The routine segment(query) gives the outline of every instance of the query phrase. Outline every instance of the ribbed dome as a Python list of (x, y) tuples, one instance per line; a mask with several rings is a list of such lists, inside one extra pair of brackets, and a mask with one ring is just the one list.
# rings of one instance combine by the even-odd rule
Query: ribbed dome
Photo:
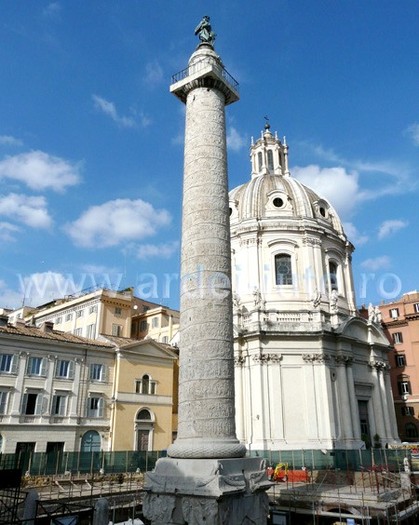
[(231, 224), (248, 219), (259, 219), (276, 217), (280, 218), (316, 219), (327, 225), (331, 226), (338, 234), (343, 234), (342, 224), (335, 210), (326, 199), (320, 197), (311, 189), (291, 177), (264, 174), (230, 191), (230, 201), (237, 211), (232, 210)]
[(317, 194), (311, 189), (290, 176), (287, 163), (287, 155), (288, 147), (281, 143), (279, 139), (271, 134), (268, 128), (251, 148), (252, 178), (249, 182), (230, 191), (231, 225), (237, 224), (247, 220), (255, 219), (259, 220), (272, 218), (289, 219), (309, 219), (314, 220), (324, 227), (333, 229), (339, 236), (344, 235), (342, 224), (338, 215), (329, 202)]

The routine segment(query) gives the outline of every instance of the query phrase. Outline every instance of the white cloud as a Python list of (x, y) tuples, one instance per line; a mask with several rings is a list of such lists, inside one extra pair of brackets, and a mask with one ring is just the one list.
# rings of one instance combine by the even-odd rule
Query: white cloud
[(60, 192), (69, 187), (80, 182), (79, 167), (70, 163), (64, 159), (50, 155), (41, 151), (32, 151), (13, 156), (8, 156), (0, 161), (0, 178), (7, 178), (22, 182), (32, 189), (39, 191), (49, 189)]
[(419, 146), (419, 123), (415, 122), (407, 128), (406, 132), (411, 138), (415, 146)]
[(354, 224), (350, 222), (345, 222), (347, 223), (343, 223), (344, 230), (348, 238), (355, 246), (359, 246), (364, 244), (369, 241), (368, 240), (368, 236), (364, 234), (360, 233)]
[(391, 261), (390, 257), (386, 256), (378, 256), (380, 257), (371, 258), (367, 259), (362, 262), (361, 262), (360, 266), (366, 270), (375, 271), (382, 269), (387, 269), (391, 267)]
[(61, 273), (52, 271), (45, 271), (47, 272), (34, 273), (27, 276), (18, 275), (19, 286), (21, 297), (25, 297), (25, 304), (33, 306), (38, 306), (55, 299), (78, 293), (85, 288), (85, 279), (74, 275), (70, 273), (65, 275)]
[(387, 220), (382, 223), (379, 228), (378, 234), (378, 238), (381, 239), (387, 237), (408, 226), (408, 221), (396, 219), (394, 220)]
[(149, 86), (154, 86), (161, 83), (163, 79), (163, 69), (157, 61), (154, 61), (147, 64), (146, 67), (145, 81)]
[(50, 2), (43, 10), (42, 14), (46, 17), (55, 17), (59, 15), (60, 15), (62, 8), (61, 4), (58, 2)]
[[(327, 149), (320, 145), (315, 145), (309, 142), (302, 142), (301, 146), (325, 161), (341, 167), (347, 171), (356, 175), (363, 181), (362, 194), (359, 195), (359, 200), (374, 200), (381, 197), (397, 193), (401, 194), (411, 190), (417, 186), (416, 180), (412, 179), (412, 170), (407, 164), (400, 161), (396, 162), (387, 160), (373, 161), (367, 161), (356, 159), (347, 159), (337, 154), (331, 149)], [(376, 183), (379, 177), (379, 184)]]
[(0, 222), (0, 241), (4, 242), (8, 242), (16, 240), (13, 234), (21, 230), (20, 229), (20, 228), (15, 225), (12, 224), (7, 222)]
[(58, 298), (81, 291), (77, 283), (75, 283), (71, 274), (67, 275), (51, 271), (26, 275), (17, 274), (17, 282), (16, 289), (12, 288), (3, 281), (0, 281), (0, 304), (5, 307), (10, 308), (16, 308), (20, 307), (24, 304), (30, 306), (37, 306)]
[(16, 309), (22, 306), (23, 298), (23, 294), (19, 291), (14, 290), (8, 287), (4, 281), (0, 280), (0, 304), (2, 308)]
[(111, 118), (115, 123), (122, 127), (129, 128), (135, 127), (137, 123), (134, 117), (130, 116), (124, 116), (119, 114), (114, 103), (107, 100), (101, 97), (96, 95), (92, 95), (93, 100), (94, 102), (95, 108)]
[(47, 228), (51, 226), (52, 222), (51, 218), (48, 213), (46, 199), (42, 196), (29, 196), (12, 193), (0, 198), (0, 215), (8, 217), (23, 223), (34, 228)]
[(99, 205), (90, 207), (75, 221), (66, 225), (65, 229), (76, 245), (92, 248), (101, 248), (114, 246), (131, 241), (145, 238), (154, 235), (159, 227), (168, 225), (171, 221), (171, 215), (165, 210), (157, 210), (150, 204), (140, 199), (135, 200), (127, 199), (118, 199)]
[(360, 190), (357, 173), (348, 173), (343, 167), (322, 168), (317, 165), (311, 165), (304, 167), (298, 167), (293, 168), (293, 176), (305, 185), (311, 188), (321, 196), (328, 200), (338, 212), (341, 218), (349, 217), (357, 203), (364, 198), (363, 194)]
[(238, 151), (240, 150), (247, 145), (247, 139), (245, 136), (241, 136), (237, 130), (237, 129), (231, 126), (228, 128), (227, 137), (227, 147), (234, 151)]
[(171, 242), (157, 245), (151, 244), (146, 244), (138, 246), (137, 251), (137, 258), (143, 260), (155, 257), (161, 258), (168, 259), (178, 250), (179, 245), (179, 241), (173, 241)]
[(20, 146), (23, 144), (21, 140), (11, 136), (5, 135), (1, 136), (0, 137), (0, 145), (13, 146)]

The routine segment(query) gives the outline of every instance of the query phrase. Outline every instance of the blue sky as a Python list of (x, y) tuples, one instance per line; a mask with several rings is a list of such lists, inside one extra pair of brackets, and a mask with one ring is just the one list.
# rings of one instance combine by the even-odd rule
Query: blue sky
[(241, 100), (227, 109), (229, 176), (231, 188), (250, 180), (248, 151), (251, 136), (259, 136), (267, 114), (273, 130), (288, 138), (291, 173), (333, 202), (356, 249), (353, 259), (357, 304), (387, 301), (418, 287), (419, 133), (419, 3), (415, 0), (390, 1), (386, 0), (282, 0), (260, 3), (248, 0), (211, 1), (189, 0), (71, 0), (45, 1), (3, 0), (1, 7), (0, 94), (0, 308), (36, 304), (95, 285), (134, 287), (137, 295), (177, 308), (183, 151), (184, 107), (169, 91), (171, 75), (183, 69), (198, 43), (193, 31), (204, 14), (209, 15), (217, 37), (215, 46), (229, 72), (240, 82)]

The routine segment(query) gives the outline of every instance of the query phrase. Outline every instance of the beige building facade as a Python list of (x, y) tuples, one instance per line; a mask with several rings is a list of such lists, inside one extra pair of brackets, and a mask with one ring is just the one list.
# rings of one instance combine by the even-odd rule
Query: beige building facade
[(44, 322), (40, 327), (26, 326), (21, 322), (16, 325), (9, 324), (6, 315), (0, 318), (0, 453), (15, 453), (75, 451), (160, 450), (168, 447), (172, 439), (173, 372), (177, 356), (167, 347), (151, 340), (139, 341), (124, 338), (113, 338), (98, 340), (89, 340), (76, 335), (55, 330), (51, 322)]
[(21, 321), (30, 322), (38, 326), (45, 322), (53, 322), (56, 329), (90, 339), (96, 339), (101, 335), (139, 339), (150, 338), (165, 344), (169, 343), (177, 332), (179, 327), (179, 311), (136, 297), (133, 293), (133, 288), (117, 291), (105, 288), (101, 288), (96, 290), (71, 296), (60, 298), (38, 307), (32, 307), (24, 306), (13, 311), (4, 312), (12, 325)]

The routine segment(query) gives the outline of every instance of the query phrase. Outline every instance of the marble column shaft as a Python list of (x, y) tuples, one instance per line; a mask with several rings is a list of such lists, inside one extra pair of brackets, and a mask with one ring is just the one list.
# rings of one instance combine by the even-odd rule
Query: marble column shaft
[(246, 448), (237, 441), (235, 430), (234, 370), (232, 304), (231, 283), (231, 256), (229, 222), (224, 95), (219, 89), (195, 86), (187, 93), (186, 108), (181, 269), (179, 407), (178, 438), (168, 451), (170, 457), (199, 458), (243, 457)]

